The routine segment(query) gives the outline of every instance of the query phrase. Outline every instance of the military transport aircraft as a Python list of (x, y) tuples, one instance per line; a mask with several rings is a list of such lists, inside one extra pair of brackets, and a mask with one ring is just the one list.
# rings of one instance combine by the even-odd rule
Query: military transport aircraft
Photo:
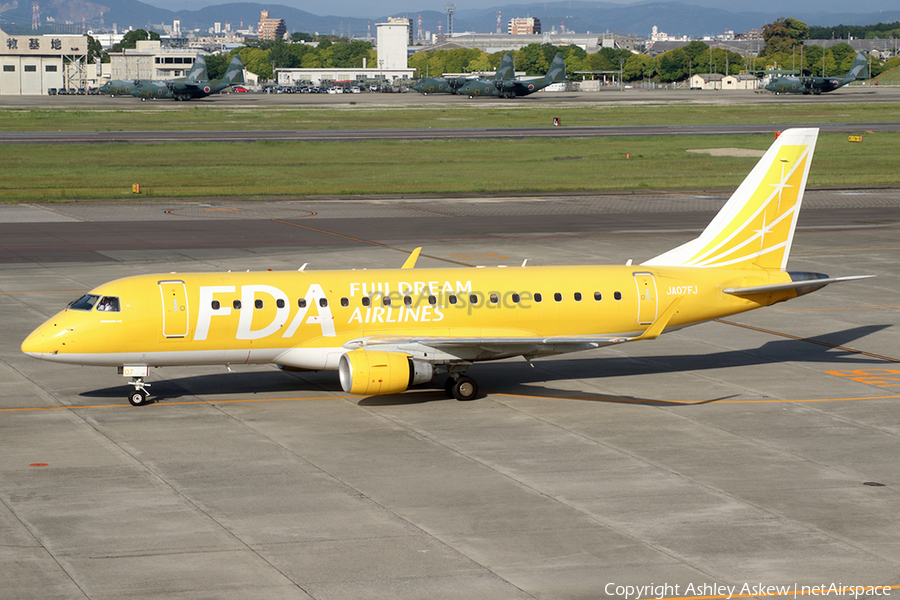
[(498, 96), (504, 98), (514, 98), (518, 96), (525, 96), (541, 90), (553, 83), (566, 81), (566, 67), (561, 54), (557, 54), (551, 64), (546, 75), (542, 77), (532, 77), (520, 79), (510, 79), (489, 81), (479, 80), (469, 81), (456, 92), (461, 95), (467, 95), (471, 98), (478, 96)]
[[(426, 78), (419, 81), (411, 86), (413, 90), (420, 92), (424, 95), (431, 93), (443, 93), (458, 94), (460, 88), (474, 79), (465, 77), (453, 78), (441, 78)], [(514, 79), (514, 69), (512, 56), (510, 53), (506, 53), (501, 60), (493, 80), (484, 79), (484, 81), (490, 81)]]
[(843, 77), (839, 78), (833, 77), (793, 76), (776, 78), (765, 86), (766, 90), (779, 94), (785, 93), (802, 94), (812, 94), (816, 95), (833, 91), (858, 79), (864, 79), (868, 77), (867, 61), (864, 53), (858, 52), (849, 72)]
[[(132, 91), (141, 83), (141, 80), (111, 80), (98, 88), (99, 94), (110, 94), (111, 98), (117, 95), (132, 95)], [(198, 55), (195, 59), (190, 69), (183, 80), (188, 81), (200, 81), (208, 79), (207, 70), (205, 59), (202, 55)], [(180, 78), (174, 81), (179, 81), (183, 79)]]
[(150, 367), (201, 365), (272, 364), (296, 370), (337, 370), (343, 390), (358, 395), (397, 394), (447, 373), (446, 393), (460, 400), (472, 400), (479, 391), (475, 381), (464, 374), (474, 362), (520, 356), (527, 359), (655, 338), (665, 332), (789, 300), (835, 282), (862, 278), (867, 276), (831, 277), (821, 273), (788, 271), (786, 267), (819, 129), (787, 129), (774, 143), (700, 236), (639, 265), (518, 267), (508, 268), (414, 268), (420, 249), (414, 250), (401, 269), (326, 271), (171, 273), (125, 277), (96, 287), (38, 327), (22, 343), (21, 350), (32, 357), (62, 363), (116, 367), (135, 387), (128, 400), (135, 405), (147, 403)]
[[(135, 80), (126, 93), (139, 98), (143, 101), (150, 99), (171, 98), (175, 100), (187, 100), (205, 97), (223, 90), (233, 85), (238, 85), (244, 83), (242, 62), (239, 55), (234, 55), (222, 79), (208, 80), (204, 63), (202, 79), (191, 79), (187, 78), (168, 81), (156, 80)], [(101, 86), (100, 93), (106, 93)]]
[(232, 59), (222, 79), (191, 81), (148, 81), (138, 82), (130, 94), (143, 100), (166, 98), (187, 101), (193, 98), (202, 98), (219, 92), (233, 85), (244, 84), (242, 60), (237, 53)]

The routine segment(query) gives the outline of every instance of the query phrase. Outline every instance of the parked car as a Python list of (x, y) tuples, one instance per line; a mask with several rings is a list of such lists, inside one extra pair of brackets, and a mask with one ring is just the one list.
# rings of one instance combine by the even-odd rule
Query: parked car
[(241, 93), (245, 93), (249, 92), (249, 89), (245, 87), (241, 86), (235, 86), (232, 88), (234, 92)]
[(50, 87), (52, 88), (48, 88), (48, 95), (57, 95), (57, 88), (56, 88)]

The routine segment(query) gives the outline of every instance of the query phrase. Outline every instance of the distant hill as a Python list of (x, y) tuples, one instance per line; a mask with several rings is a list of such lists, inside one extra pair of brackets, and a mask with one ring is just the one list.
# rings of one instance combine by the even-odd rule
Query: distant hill
[[(761, 0), (755, 12), (735, 12), (713, 6), (698, 6), (713, 0), (695, 0), (698, 4), (669, 1), (651, 1), (626, 5), (607, 2), (585, 2), (571, 1), (524, 4), (510, 4), (488, 8), (458, 10), (454, 16), (454, 31), (492, 32), (496, 30), (497, 10), (501, 12), (501, 28), (504, 32), (509, 18), (531, 16), (541, 19), (544, 30), (565, 28), (578, 33), (607, 31), (646, 38), (654, 25), (670, 35), (688, 35), (694, 37), (720, 34), (727, 30), (741, 32), (761, 27), (781, 16), (793, 16), (811, 25), (870, 24), (900, 20), (900, 10), (859, 14), (847, 13), (806, 13), (802, 10), (769, 9), (766, 0)], [(366, 36), (371, 23), (371, 34), (375, 34), (375, 23), (384, 21), (389, 16), (403, 16), (411, 19), (415, 37), (417, 16), (421, 13), (424, 31), (437, 32), (438, 20), (442, 21), (443, 33), (447, 32), (446, 15), (436, 11), (411, 11), (371, 19), (335, 15), (321, 16), (289, 6), (241, 2), (209, 6), (196, 10), (169, 11), (138, 0), (41, 0), (42, 23), (47, 27), (47, 17), (53, 18), (55, 28), (69, 21), (72, 33), (81, 31), (82, 17), (88, 29), (99, 29), (101, 10), (106, 29), (115, 23), (121, 32), (129, 27), (146, 28), (180, 19), (183, 29), (209, 29), (216, 22), (231, 24), (232, 29), (257, 23), (262, 10), (269, 10), (271, 16), (284, 19), (289, 32), (303, 32), (361, 37)], [(26, 0), (0, 0), (0, 26), (9, 33), (31, 32), (31, 3)]]

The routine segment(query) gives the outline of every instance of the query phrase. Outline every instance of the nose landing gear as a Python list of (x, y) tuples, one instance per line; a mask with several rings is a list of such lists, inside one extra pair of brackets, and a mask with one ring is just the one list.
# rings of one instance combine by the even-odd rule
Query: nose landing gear
[(128, 396), (129, 403), (134, 406), (140, 406), (148, 403), (149, 393), (145, 388), (150, 386), (152, 384), (145, 383), (142, 377), (132, 377), (130, 384), (135, 386), (135, 390)]

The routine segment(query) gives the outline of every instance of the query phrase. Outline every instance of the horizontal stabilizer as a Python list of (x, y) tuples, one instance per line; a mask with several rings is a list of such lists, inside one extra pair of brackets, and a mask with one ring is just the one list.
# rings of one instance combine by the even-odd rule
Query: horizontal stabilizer
[(758, 286), (725, 288), (723, 292), (729, 294), (739, 296), (749, 296), (762, 293), (792, 289), (800, 289), (810, 287), (818, 288), (831, 283), (857, 280), (875, 277), (874, 275), (861, 275), (859, 276), (851, 276), (795, 281), (784, 283)]

